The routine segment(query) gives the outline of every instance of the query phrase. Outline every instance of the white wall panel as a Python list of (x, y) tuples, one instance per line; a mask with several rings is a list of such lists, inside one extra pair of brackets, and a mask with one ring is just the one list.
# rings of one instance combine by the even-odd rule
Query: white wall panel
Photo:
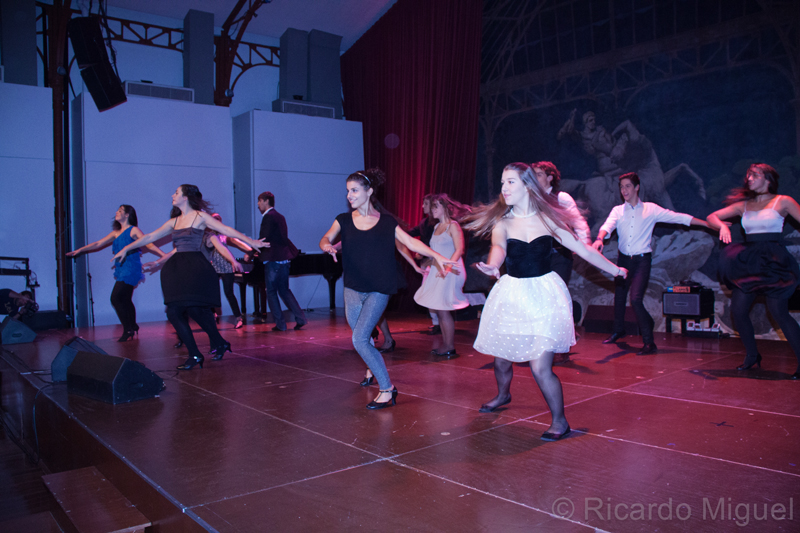
[(300, 115), (268, 112), (254, 112), (254, 169), (259, 170), (275, 170), (309, 172), (324, 174), (349, 174), (356, 170), (362, 169), (364, 165), (362, 127), (361, 123)]
[(217, 167), (231, 169), (231, 120), (227, 108), (142, 97), (130, 97), (126, 103), (101, 113), (92, 105), (84, 105), (85, 160), (193, 167)]
[[(56, 309), (58, 294), (56, 278), (53, 157), (52, 93), (50, 89), (5, 83), (0, 83), (0, 256), (30, 257), (30, 267), (36, 274), (41, 287), (36, 290), (36, 297), (42, 311)], [(24, 277), (0, 277), (0, 287), (24, 290)], [(13, 268), (12, 264), (3, 264), (8, 268)]]

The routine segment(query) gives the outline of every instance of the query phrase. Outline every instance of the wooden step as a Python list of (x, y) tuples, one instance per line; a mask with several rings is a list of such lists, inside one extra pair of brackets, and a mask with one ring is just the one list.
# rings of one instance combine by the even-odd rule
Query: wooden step
[(75, 529), (80, 533), (133, 533), (142, 532), (152, 523), (125, 497), (94, 466), (55, 474), (42, 476), (45, 484)]
[(42, 512), (31, 515), (0, 522), (0, 531), (18, 533), (63, 533), (63, 529), (59, 525), (56, 520), (50, 512)]

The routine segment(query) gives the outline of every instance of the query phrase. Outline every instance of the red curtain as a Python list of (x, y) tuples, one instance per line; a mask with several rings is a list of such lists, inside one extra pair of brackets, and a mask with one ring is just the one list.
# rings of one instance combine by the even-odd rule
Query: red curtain
[(424, 194), (443, 192), (464, 203), (472, 203), (475, 180), (479, 111), (480, 53), (482, 0), (400, 0), (341, 57), (345, 118), (363, 123), (366, 168), (379, 167), (387, 173), (387, 182), (377, 196), (389, 210), (414, 226), (421, 217), (421, 205)]

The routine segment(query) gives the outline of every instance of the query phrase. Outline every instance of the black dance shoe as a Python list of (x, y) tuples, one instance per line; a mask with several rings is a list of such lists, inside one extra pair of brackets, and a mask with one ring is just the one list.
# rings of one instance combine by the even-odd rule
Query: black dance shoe
[(296, 323), (294, 327), (292, 328), (295, 330), (301, 330), (307, 323), (307, 322), (305, 323)]
[(396, 346), (396, 341), (393, 339), (391, 342), (389, 347), (383, 347), (377, 350), (381, 353), (390, 353), (394, 351)]
[(564, 432), (560, 433), (556, 433), (548, 432), (543, 433), (540, 439), (544, 441), (552, 442), (560, 440), (568, 436), (572, 432), (568, 425), (567, 428)]
[(444, 352), (439, 352), (433, 351), (433, 355), (443, 360), (447, 360), (454, 359), (459, 357), (455, 349)]
[(798, 370), (788, 379), (792, 380), (800, 380), (800, 370)]
[(646, 343), (638, 353), (637, 351), (637, 355), (648, 355), (653, 354), (657, 352), (657, 346), (652, 342), (648, 343)]
[(215, 361), (218, 361), (222, 359), (226, 351), (231, 351), (231, 345), (228, 341), (225, 344), (214, 349), (211, 353), (215, 354), (211, 359)]
[(119, 338), (117, 342), (125, 342), (133, 338), (136, 332), (133, 330), (129, 331), (127, 331)]
[(498, 404), (493, 406), (489, 405), (489, 403), (483, 404), (479, 410), (479, 412), (484, 413), (490, 413), (495, 411), (499, 408), (510, 403), (511, 399), (512, 399), (510, 395), (507, 399)]
[(183, 341), (179, 339), (177, 343), (175, 343), (173, 347), (176, 349), (178, 349), (182, 347), (183, 345)]
[(626, 334), (624, 333), (613, 333), (613, 334), (603, 341), (601, 342), (604, 344), (611, 344), (615, 343), (619, 340), (626, 336)]
[(754, 366), (758, 366), (758, 368), (761, 368), (761, 363), (762, 357), (759, 353), (755, 357), (751, 358), (747, 356), (743, 364), (737, 367), (737, 371), (743, 371), (750, 370)]
[(366, 387), (372, 384), (375, 380), (374, 376), (365, 377), (360, 383), (360, 386), (365, 387)]
[(382, 409), (396, 405), (396, 400), (398, 395), (398, 391), (396, 387), (393, 387), (393, 389), (386, 391), (380, 391), (381, 393), (388, 392), (392, 393), (391, 399), (385, 402), (380, 402), (372, 401), (365, 407), (372, 410)]
[(191, 356), (181, 365), (177, 366), (177, 370), (191, 370), (194, 366), (198, 365), (201, 369), (203, 368), (204, 358), (201, 354), (200, 356)]

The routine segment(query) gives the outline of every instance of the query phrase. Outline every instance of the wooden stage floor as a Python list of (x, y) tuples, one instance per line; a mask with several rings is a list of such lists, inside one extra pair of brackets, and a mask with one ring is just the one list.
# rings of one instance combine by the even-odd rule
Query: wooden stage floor
[[(238, 331), (225, 321), (220, 329), (234, 347), (221, 362), (206, 360), (205, 368), (179, 373), (174, 368), (186, 358), (185, 351), (173, 348), (175, 336), (167, 322), (143, 323), (138, 339), (118, 344), (121, 327), (109, 326), (76, 331), (108, 352), (141, 362), (164, 378), (167, 388), (156, 398), (114, 406), (66, 393), (65, 384), (47, 385), (48, 375), (40, 375), (43, 395), (65, 412), (147, 484), (206, 529), (220, 531), (525, 531), (800, 531), (800, 382), (788, 380), (797, 363), (786, 342), (762, 342), (763, 370), (736, 372), (744, 354), (739, 339), (715, 340), (656, 334), (657, 355), (635, 356), (641, 339), (628, 337), (617, 346), (600, 344), (605, 335), (584, 333), (571, 353), (571, 362), (555, 368), (562, 381), (572, 435), (559, 443), (538, 439), (549, 425), (549, 414), (527, 366), (516, 364), (511, 403), (498, 413), (480, 414), (477, 408), (496, 394), (491, 358), (471, 349), (478, 320), (457, 322), (457, 359), (436, 362), (429, 353), (436, 338), (423, 334), (429, 324), (425, 315), (390, 315), (398, 349), (384, 358), (399, 392), (397, 407), (376, 411), (364, 409), (378, 389), (359, 387), (365, 367), (352, 347), (344, 316), (311, 312), (309, 325), (301, 331), (271, 332), (271, 324), (248, 325)], [(33, 343), (3, 347), (3, 358), (33, 370), (47, 370), (58, 349), (75, 331), (49, 331)], [(205, 334), (195, 332), (202, 349), (209, 349)], [(171, 531), (156, 518), (156, 531)]]

